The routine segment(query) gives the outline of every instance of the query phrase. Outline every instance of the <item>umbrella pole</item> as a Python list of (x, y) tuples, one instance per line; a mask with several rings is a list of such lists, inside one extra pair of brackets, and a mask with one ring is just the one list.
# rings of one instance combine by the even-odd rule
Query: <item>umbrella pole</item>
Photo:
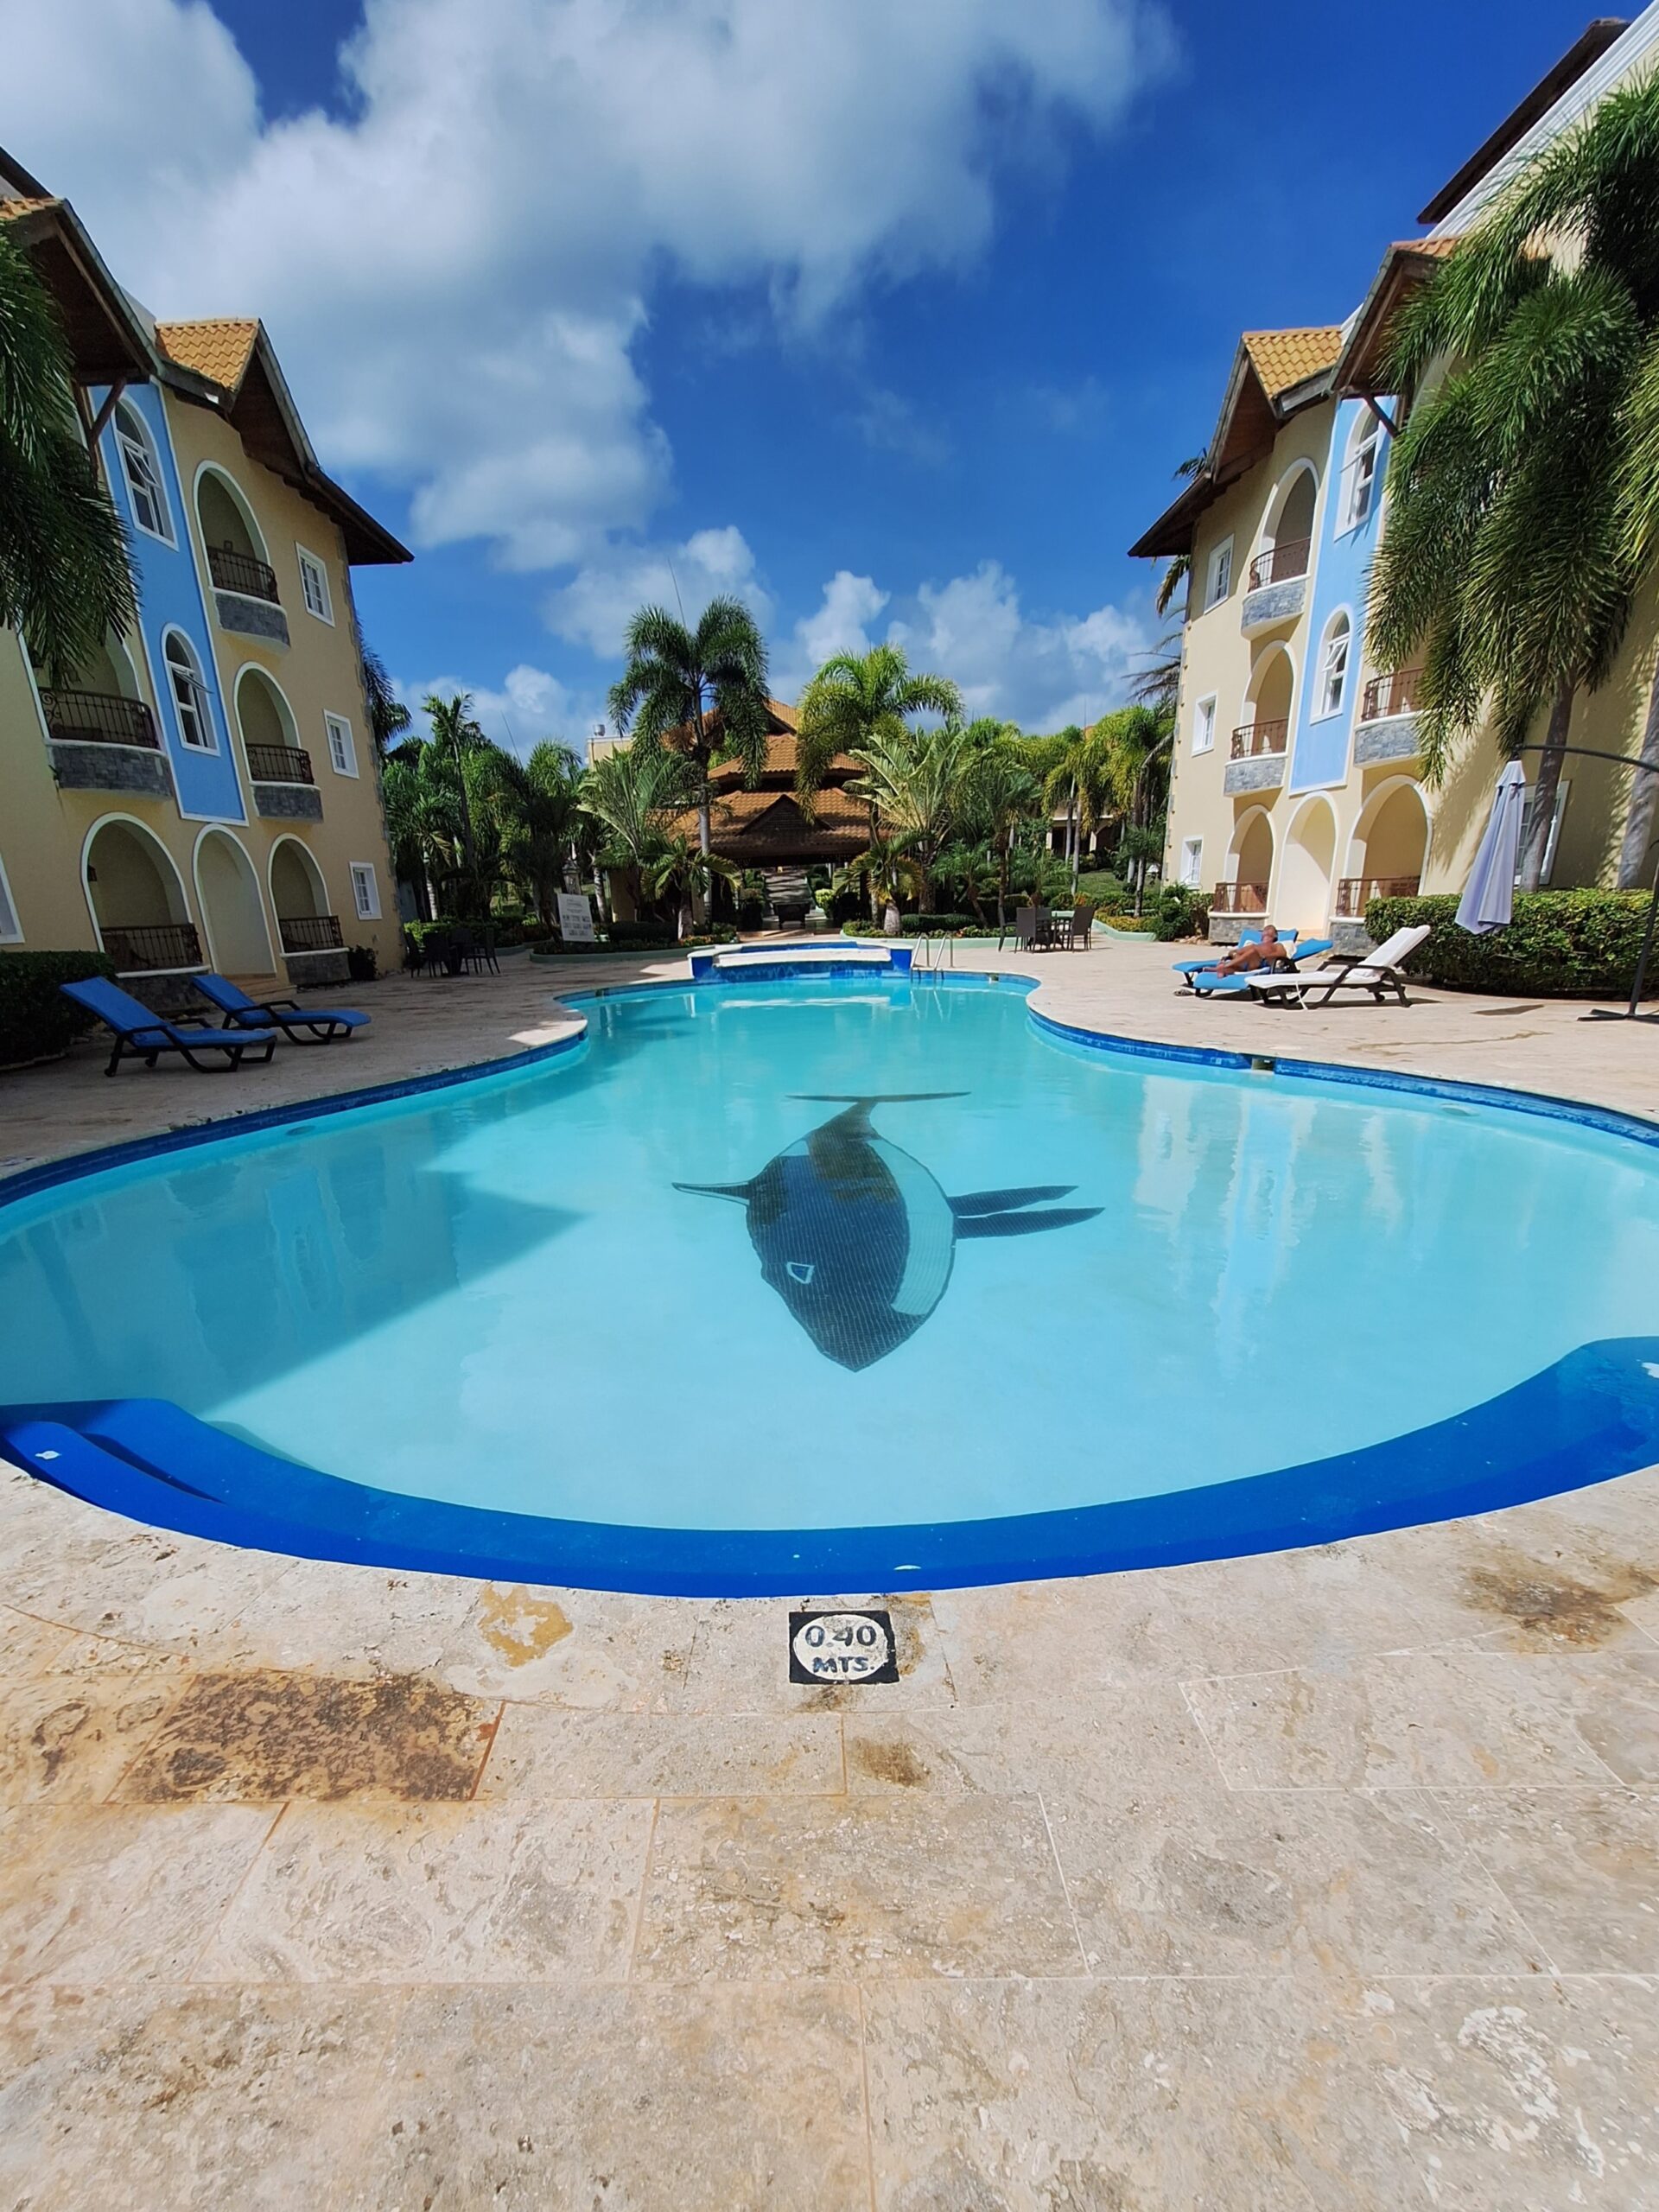
[(1656, 930), (1656, 921), (1659, 919), (1659, 865), (1656, 865), (1649, 911), (1633, 982), (1626, 1018), (1635, 1018), (1637, 1014)]

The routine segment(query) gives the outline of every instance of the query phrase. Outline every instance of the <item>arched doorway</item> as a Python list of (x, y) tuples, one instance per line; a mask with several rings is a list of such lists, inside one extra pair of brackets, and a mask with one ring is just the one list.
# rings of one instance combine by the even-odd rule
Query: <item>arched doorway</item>
[(1236, 755), (1283, 754), (1287, 747), (1294, 702), (1294, 668), (1288, 649), (1276, 643), (1266, 648), (1255, 661), (1246, 694)]
[(1322, 927), (1330, 918), (1332, 904), (1337, 823), (1330, 799), (1317, 794), (1305, 800), (1290, 823), (1274, 899), (1275, 918), (1281, 925), (1304, 930)]
[(1419, 891), (1428, 850), (1430, 820), (1421, 790), (1413, 779), (1401, 778), (1384, 784), (1369, 798), (1359, 817), (1349, 843), (1346, 874), (1340, 887), (1337, 912), (1345, 916), (1362, 918), (1370, 898), (1413, 896)]
[(1295, 467), (1282, 480), (1269, 503), (1249, 580), (1250, 588), (1306, 575), (1310, 564), (1319, 479), (1311, 463), (1304, 462)]
[(232, 480), (209, 464), (204, 464), (197, 477), (195, 494), (199, 521), (213, 581), (217, 588), (260, 598), (276, 599), (276, 590), (266, 545), (252, 511)]
[(171, 855), (149, 830), (128, 817), (111, 817), (94, 827), (82, 856), (86, 893), (101, 945), (123, 975), (200, 967), (202, 963), (200, 938), (189, 918), (185, 889)]
[(235, 696), (236, 710), (251, 776), (256, 781), (309, 781), (309, 772), (302, 773), (296, 756), (301, 753), (297, 727), (285, 697), (270, 677), (259, 667), (245, 666), (237, 679)]
[(1236, 825), (1229, 848), (1227, 889), (1230, 911), (1239, 913), (1262, 913), (1266, 912), (1272, 876), (1274, 849), (1271, 817), (1262, 807), (1247, 809)]
[(315, 857), (299, 839), (285, 836), (273, 847), (270, 866), (270, 898), (276, 915), (283, 954), (291, 955), (336, 949), (343, 943), (337, 918), (330, 912), (325, 884)]
[(219, 971), (232, 976), (267, 976), (276, 971), (257, 876), (249, 855), (238, 840), (220, 828), (204, 830), (196, 845), (194, 868), (199, 901), (207, 936), (209, 957)]

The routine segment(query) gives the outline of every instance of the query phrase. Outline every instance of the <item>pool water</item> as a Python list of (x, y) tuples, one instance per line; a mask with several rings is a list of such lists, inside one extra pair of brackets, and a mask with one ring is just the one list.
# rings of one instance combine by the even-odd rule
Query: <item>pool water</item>
[(585, 1047), (527, 1069), (124, 1166), (22, 1199), (0, 1216), (0, 1406), (161, 1397), (270, 1452), (380, 1491), (502, 1512), (661, 1530), (800, 1531), (985, 1522), (1203, 1490), (1353, 1452), (1459, 1416), (1599, 1339), (1659, 1335), (1659, 1154), (1602, 1130), (1441, 1099), (1080, 1048), (1033, 1023), (1022, 985), (865, 976), (652, 988), (594, 1000)]

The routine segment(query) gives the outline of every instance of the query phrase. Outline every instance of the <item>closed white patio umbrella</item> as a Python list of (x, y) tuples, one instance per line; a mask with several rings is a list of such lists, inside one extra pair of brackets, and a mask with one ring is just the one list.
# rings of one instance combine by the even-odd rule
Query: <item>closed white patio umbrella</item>
[(1508, 925), (1512, 918), (1514, 887), (1528, 794), (1524, 772), (1519, 762), (1511, 760), (1503, 768), (1496, 788), (1492, 810), (1455, 917), (1458, 925), (1472, 934), (1485, 934)]

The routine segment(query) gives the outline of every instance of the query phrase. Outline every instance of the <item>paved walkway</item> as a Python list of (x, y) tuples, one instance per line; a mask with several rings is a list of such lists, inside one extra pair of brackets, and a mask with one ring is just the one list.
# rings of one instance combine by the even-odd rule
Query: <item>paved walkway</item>
[[(1635, 2212), (1658, 2201), (1659, 1793), (1659, 1477), (1651, 1472), (1480, 1519), (1231, 1563), (893, 1599), (903, 1673), (896, 1690), (790, 1687), (782, 1602), (690, 1602), (463, 1583), (243, 1553), (138, 1529), (11, 1474), (0, 1487), (0, 2205), (59, 2209), (553, 2212)], [(1508, 1080), (1659, 1114), (1659, 1033), (1582, 1021), (1583, 1008), (1425, 999), (1409, 1009), (1302, 1015), (1173, 1000), (1162, 949), (1116, 945), (1039, 964), (1050, 1010), (1126, 1033)], [(230, 1079), (99, 1073), (93, 1053), (0, 1083), (0, 1154), (35, 1159), (218, 1109), (489, 1056), (557, 1029), (543, 976), (515, 963), (499, 978), (375, 986), (369, 1039)]]

